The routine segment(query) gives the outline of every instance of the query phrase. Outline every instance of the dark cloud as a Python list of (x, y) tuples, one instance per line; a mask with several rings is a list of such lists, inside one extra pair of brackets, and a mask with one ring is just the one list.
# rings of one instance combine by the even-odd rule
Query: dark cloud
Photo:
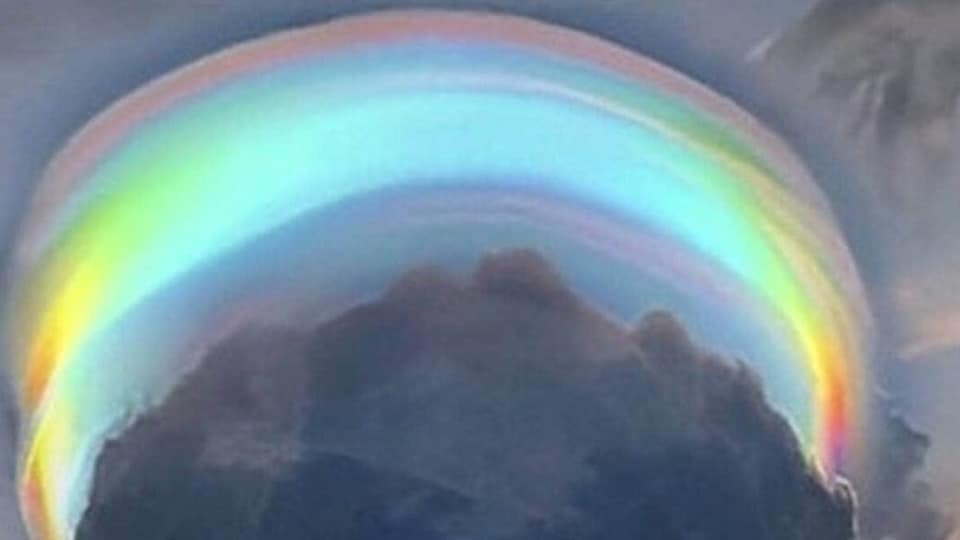
[(651, 313), (632, 330), (606, 319), (577, 298), (537, 254), (522, 251), (488, 257), (466, 283), (429, 268), (408, 273), (380, 298), (315, 327), (302, 329), (255, 328), (241, 332), (216, 346), (205, 361), (161, 406), (144, 416), (100, 454), (91, 506), (80, 527), (78, 540), (427, 539), (543, 540), (696, 539), (852, 539), (853, 497), (842, 485), (830, 490), (808, 466), (789, 425), (769, 407), (757, 378), (745, 367), (702, 351), (668, 313)]

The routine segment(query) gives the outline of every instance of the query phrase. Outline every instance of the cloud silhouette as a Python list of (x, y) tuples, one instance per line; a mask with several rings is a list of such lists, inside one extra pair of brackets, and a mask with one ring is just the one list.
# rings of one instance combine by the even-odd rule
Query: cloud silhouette
[(604, 317), (576, 297), (540, 256), (529, 250), (486, 257), (467, 282), (429, 268), (409, 272), (379, 299), (357, 307), (328, 322), (304, 328), (249, 327), (212, 348), (206, 360), (161, 404), (106, 447), (99, 459), (92, 502), (79, 528), (78, 540), (375, 539), (608, 540), (627, 539), (853, 539), (853, 495), (841, 484), (830, 490), (809, 467), (788, 424), (768, 405), (757, 377), (743, 365), (700, 350), (671, 314), (653, 311), (632, 329)]

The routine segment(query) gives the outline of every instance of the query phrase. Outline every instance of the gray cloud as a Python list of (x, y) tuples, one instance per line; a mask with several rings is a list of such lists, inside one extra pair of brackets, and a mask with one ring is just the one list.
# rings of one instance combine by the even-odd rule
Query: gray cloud
[(891, 412), (882, 418), (874, 432), (871, 446), (874, 450), (874, 470), (870, 477), (870, 487), (861, 499), (860, 518), (864, 539), (923, 540), (947, 540), (955, 530), (955, 519), (942, 510), (941, 505), (922, 475), (931, 442), (929, 437), (914, 428), (898, 413)]
[[(17, 418), (12, 401), (3, 397), (10, 394), (8, 379), (5, 375), (5, 370), (0, 367), (0, 523), (3, 527), (4, 533), (12, 540), (26, 538), (26, 533), (22, 525), (19, 515), (19, 507), (15, 493), (12, 487), (15, 483), (16, 466)], [(12, 486), (5, 490), (4, 486)]]
[(788, 424), (769, 407), (757, 378), (746, 366), (703, 352), (669, 314), (655, 311), (631, 330), (601, 316), (579, 300), (535, 252), (521, 251), (487, 257), (467, 283), (430, 269), (411, 271), (382, 297), (316, 327), (299, 329), (251, 328), (222, 342), (162, 405), (146, 415), (101, 454), (91, 506), (80, 529), (78, 540), (311, 539), (319, 535), (333, 539), (633, 539), (641, 532), (648, 539), (852, 539), (853, 496), (842, 484), (831, 490), (812, 472)]
[(955, 205), (960, 198), (960, 158), (960, 35), (960, 4), (949, 0), (822, 0), (799, 24), (789, 27), (764, 49), (763, 65), (782, 86), (804, 98), (790, 107), (800, 111), (829, 110), (837, 152), (848, 155), (857, 165), (857, 174), (835, 180), (850, 183), (846, 193), (857, 208), (848, 211), (866, 217), (878, 254), (873, 271), (880, 304), (890, 306), (898, 354), (905, 358), (927, 358), (960, 349), (960, 226)]
[[(937, 496), (928, 495), (928, 486), (910, 481), (892, 491), (908, 501), (936, 508), (928, 524), (936, 530), (943, 507), (960, 514), (960, 481), (955, 461), (960, 442), (960, 425), (955, 420), (956, 382), (960, 376), (960, 283), (960, 221), (957, 206), (960, 196), (960, 75), (959, 4), (948, 0), (822, 0), (802, 21), (785, 29), (762, 48), (756, 64), (771, 92), (782, 96), (775, 108), (803, 133), (798, 140), (818, 139), (820, 152), (837, 158), (819, 169), (820, 174), (857, 253), (877, 317), (875, 370), (878, 383), (900, 399), (899, 408), (933, 437), (926, 470), (914, 474), (927, 478)], [(907, 508), (892, 514), (906, 521), (912, 510)], [(911, 520), (905, 527), (923, 530)], [(881, 454), (888, 442), (878, 441)], [(916, 488), (918, 494), (902, 495)]]

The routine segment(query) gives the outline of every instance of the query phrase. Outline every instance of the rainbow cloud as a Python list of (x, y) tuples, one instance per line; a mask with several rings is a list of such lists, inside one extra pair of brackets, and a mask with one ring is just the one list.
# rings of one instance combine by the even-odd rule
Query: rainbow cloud
[(35, 539), (70, 540), (87, 503), (95, 457), (107, 438), (171, 388), (191, 363), (189, 352), (220, 319), (257, 294), (285, 304), (307, 304), (329, 315), (382, 289), (407, 268), (427, 263), (463, 270), (489, 250), (532, 246), (546, 255), (578, 291), (613, 316), (628, 319), (655, 305), (666, 305), (687, 320), (707, 343), (748, 359), (764, 379), (774, 402), (793, 422), (811, 453), (828, 475), (855, 461), (861, 432), (863, 322), (865, 317), (859, 278), (830, 212), (812, 180), (784, 145), (739, 108), (686, 78), (629, 51), (576, 32), (517, 18), (469, 13), (401, 12), (356, 17), (269, 37), (229, 49), (157, 80), (111, 107), (76, 135), (50, 165), (20, 240), (9, 328), (25, 428), (20, 475), (22, 505)]

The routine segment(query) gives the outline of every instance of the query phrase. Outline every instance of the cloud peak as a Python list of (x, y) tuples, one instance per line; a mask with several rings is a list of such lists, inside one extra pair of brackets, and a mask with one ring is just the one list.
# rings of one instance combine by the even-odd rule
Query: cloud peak
[(465, 283), (430, 267), (407, 273), (384, 296), (310, 329), (250, 328), (214, 347), (207, 360), (160, 406), (143, 417), (101, 454), (91, 505), (79, 529), (78, 540), (303, 539), (489, 539), (614, 540), (633, 538), (693, 539), (698, 538), (847, 540), (853, 537), (853, 498), (844, 488), (829, 489), (809, 466), (787, 422), (769, 407), (757, 377), (747, 368), (703, 351), (668, 312), (651, 312), (633, 328), (601, 316), (575, 296), (545, 260), (530, 250), (489, 255)]

